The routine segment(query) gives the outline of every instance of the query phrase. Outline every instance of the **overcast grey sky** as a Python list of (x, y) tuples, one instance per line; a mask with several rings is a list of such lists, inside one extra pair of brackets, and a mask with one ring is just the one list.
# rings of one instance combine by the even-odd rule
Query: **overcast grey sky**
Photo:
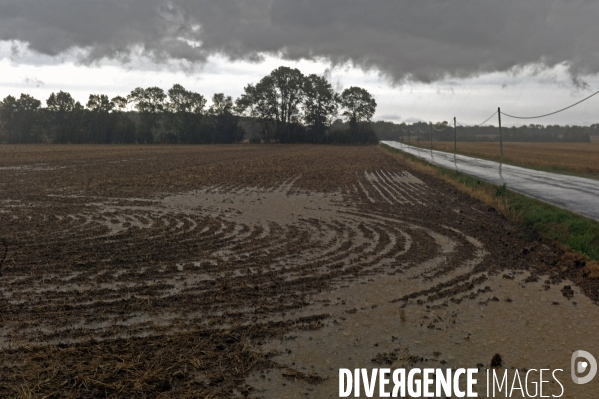
[[(84, 103), (89, 93), (125, 94), (137, 86), (157, 85), (167, 90), (176, 82), (210, 97), (216, 91), (236, 96), (241, 93), (245, 84), (256, 81), (279, 65), (297, 66), (306, 73), (327, 74), (339, 90), (352, 85), (363, 86), (374, 94), (379, 104), (376, 118), (398, 121), (429, 120), (446, 120), (454, 116), (464, 123), (480, 123), (500, 106), (505, 112), (522, 115), (548, 112), (576, 101), (599, 89), (599, 3), (595, 0), (424, 0), (412, 1), (390, 0), (72, 0), (0, 0), (0, 95), (30, 93), (44, 100), (52, 91), (67, 90)], [(590, 124), (599, 122), (599, 97), (565, 113), (535, 122), (542, 123)]]

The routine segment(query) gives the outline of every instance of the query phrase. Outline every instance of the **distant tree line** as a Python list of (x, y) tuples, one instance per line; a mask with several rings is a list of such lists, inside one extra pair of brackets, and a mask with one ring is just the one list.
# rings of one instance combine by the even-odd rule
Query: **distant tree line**
[[(13, 143), (195, 143), (228, 143), (241, 142), (246, 136), (251, 142), (369, 144), (378, 142), (376, 135), (370, 126), (370, 121), (376, 110), (377, 103), (364, 88), (351, 87), (338, 94), (325, 78), (313, 74), (305, 77), (298, 69), (279, 67), (254, 85), (246, 85), (243, 95), (235, 101), (221, 93), (214, 94), (209, 108), (205, 96), (176, 84), (166, 92), (159, 87), (137, 88), (125, 97), (118, 96), (113, 98), (100, 94), (91, 94), (87, 103), (83, 105), (66, 92), (52, 93), (43, 108), (40, 101), (24, 93), (18, 98), (9, 95), (0, 102), (0, 142)], [(341, 113), (348, 125), (333, 129), (332, 124)]]
[[(599, 134), (599, 124), (594, 124), (590, 126), (550, 125), (537, 125), (531, 124), (518, 127), (502, 127), (502, 135), (503, 141), (514, 142), (591, 142), (590, 136)], [(411, 124), (396, 124), (389, 122), (376, 122), (371, 125), (380, 140), (397, 140), (403, 136), (406, 140), (409, 134), (403, 130), (412, 130), (411, 139), (416, 140), (430, 141), (430, 124), (423, 122)], [(497, 126), (464, 127), (457, 125), (457, 140), (462, 142), (499, 141), (499, 130)], [(446, 129), (440, 132), (433, 130), (433, 141), (454, 141), (453, 122), (447, 122), (434, 124), (435, 128), (439, 130)]]

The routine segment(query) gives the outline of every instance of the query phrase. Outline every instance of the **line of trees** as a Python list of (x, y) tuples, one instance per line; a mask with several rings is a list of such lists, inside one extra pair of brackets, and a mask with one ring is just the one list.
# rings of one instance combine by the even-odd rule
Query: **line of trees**
[[(118, 96), (111, 99), (107, 95), (91, 94), (85, 107), (66, 92), (51, 93), (44, 108), (40, 101), (24, 93), (18, 98), (9, 95), (0, 102), (0, 142), (15, 143), (195, 143), (228, 143), (241, 142), (247, 135), (251, 142), (312, 143), (378, 143), (376, 135), (370, 126), (370, 121), (376, 110), (376, 101), (364, 88), (351, 87), (338, 94), (325, 78), (314, 74), (306, 76), (296, 69), (281, 66), (255, 84), (246, 85), (243, 95), (235, 101), (221, 93), (214, 94), (209, 108), (205, 96), (176, 84), (166, 92), (159, 87), (137, 88), (125, 97)], [(349, 126), (335, 129), (331, 127), (341, 112)]]

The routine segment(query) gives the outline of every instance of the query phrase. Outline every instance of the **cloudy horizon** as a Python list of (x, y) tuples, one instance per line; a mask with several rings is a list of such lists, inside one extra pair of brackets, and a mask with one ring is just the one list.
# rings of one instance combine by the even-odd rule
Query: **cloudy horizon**
[[(210, 98), (217, 91), (237, 98), (246, 84), (254, 83), (280, 65), (296, 67), (304, 72), (326, 75), (338, 91), (351, 86), (362, 86), (372, 93), (379, 105), (374, 119), (397, 122), (440, 121), (456, 116), (464, 124), (479, 124), (500, 106), (504, 112), (520, 115), (535, 115), (553, 111), (586, 97), (599, 87), (599, 42), (594, 40), (599, 32), (594, 16), (599, 15), (599, 4), (585, 0), (558, 0), (550, 3), (540, 0), (493, 3), (468, 0), (441, 2), (426, 0), (416, 3), (389, 1), (370, 2), (329, 0), (317, 2), (313, 0), (294, 1), (284, 0), (219, 1), (151, 0), (106, 1), (102, 2), (55, 0), (41, 3), (27, 0), (1, 0), (0, 5), (0, 97), (28, 92), (44, 102), (51, 92), (66, 90), (84, 104), (89, 94), (125, 95), (136, 87), (158, 86), (166, 90), (177, 82)], [(597, 114), (598, 97), (559, 115), (531, 121), (503, 120), (505, 126), (529, 123), (587, 125), (599, 122)]]

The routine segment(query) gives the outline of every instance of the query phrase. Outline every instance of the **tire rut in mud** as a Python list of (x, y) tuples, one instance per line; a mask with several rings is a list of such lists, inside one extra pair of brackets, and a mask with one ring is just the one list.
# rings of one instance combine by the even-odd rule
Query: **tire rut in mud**
[[(0, 210), (0, 237), (10, 237), (0, 279), (2, 285), (0, 343), (4, 360), (0, 381), (0, 394), (14, 395), (27, 388), (37, 395), (59, 391), (82, 396), (131, 394), (135, 392), (232, 396), (233, 392), (249, 395), (252, 390), (245, 379), (252, 371), (276, 368), (287, 370), (292, 366), (272, 360), (278, 350), (261, 350), (264, 343), (297, 331), (317, 330), (340, 314), (350, 314), (354, 309), (335, 298), (334, 292), (388, 278), (401, 278), (401, 293), (386, 298), (386, 302), (440, 308), (488, 293), (486, 278), (507, 268), (545, 275), (560, 261), (560, 253), (505, 220), (486, 206), (427, 176), (422, 176), (375, 148), (297, 146), (249, 147), (216, 147), (209, 148), (153, 149), (127, 171), (118, 161), (126, 152), (107, 153), (85, 162), (75, 158), (49, 161), (52, 167), (0, 170), (5, 182)], [(318, 382), (317, 376), (297, 370), (286, 372), (298, 378)], [(328, 300), (318, 296), (330, 292)]]

